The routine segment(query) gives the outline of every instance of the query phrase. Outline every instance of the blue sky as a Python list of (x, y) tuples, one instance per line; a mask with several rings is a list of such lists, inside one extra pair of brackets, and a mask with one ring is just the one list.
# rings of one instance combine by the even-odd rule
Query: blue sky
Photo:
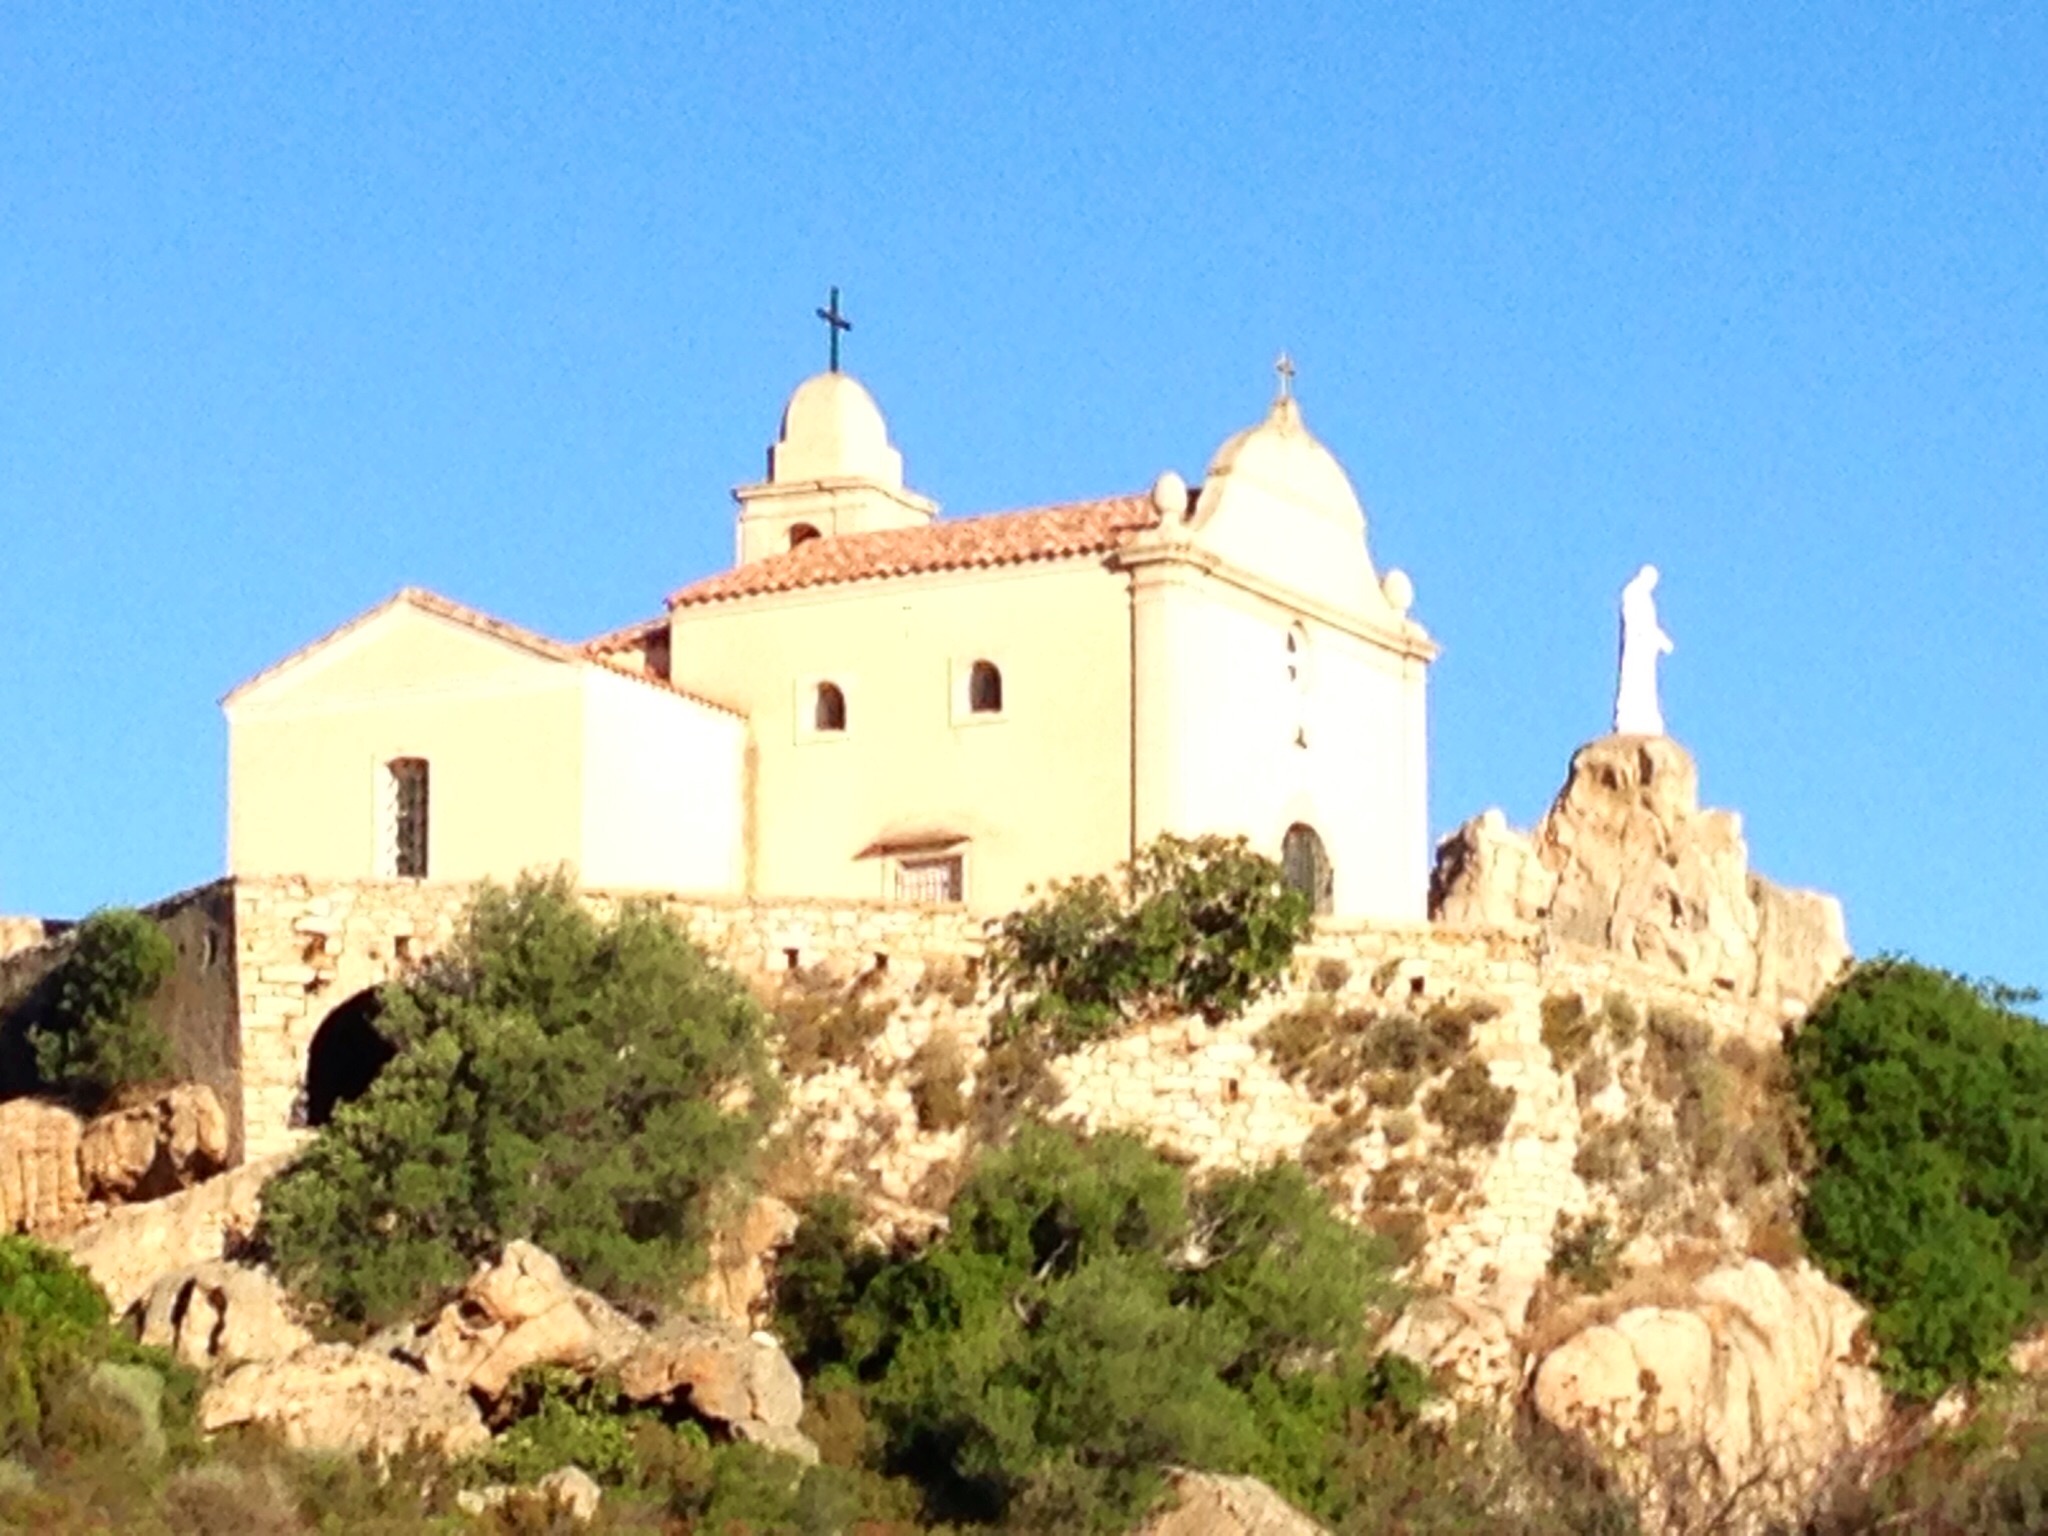
[(161, 894), (220, 872), (225, 738), (215, 700), (242, 677), (407, 583), (573, 638), (656, 612), (663, 592), (730, 559), (729, 486), (757, 475), (784, 396), (824, 355), (812, 309), (836, 282), (856, 323), (846, 358), (886, 408), (914, 484), (957, 513), (1145, 487), (1166, 466), (1195, 479), (1221, 439), (1262, 412), (1280, 348), (1294, 354), (1306, 418), (1347, 464), (1368, 507), (1375, 558), (1409, 570), (1444, 654), (1432, 678), (1434, 830), (1497, 803), (1524, 824), (1543, 810), (1573, 747), (1606, 727), (1618, 588), (1644, 559), (1661, 565), (1669, 728), (1698, 754), (1707, 799), (1742, 811), (1758, 868), (1843, 895), (1854, 941), (2024, 983), (2048, 980), (2038, 937), (2048, 882), (2048, 603), (2048, 12), (2030, 5), (1083, 5), (357, 5), (8, 5), (0, 17), (0, 910), (64, 913)]

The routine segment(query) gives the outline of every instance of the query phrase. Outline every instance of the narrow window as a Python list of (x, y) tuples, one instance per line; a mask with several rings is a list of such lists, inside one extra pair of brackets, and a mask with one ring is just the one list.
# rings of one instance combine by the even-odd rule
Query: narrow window
[(788, 548), (792, 550), (804, 543), (818, 538), (820, 534), (816, 527), (807, 523), (795, 523), (788, 529)]
[(895, 896), (900, 901), (925, 904), (956, 903), (964, 899), (964, 860), (958, 855), (902, 859), (896, 867)]
[(968, 688), (970, 712), (977, 714), (999, 714), (1003, 707), (1003, 686), (1001, 673), (995, 665), (985, 660), (976, 660), (971, 667)]
[(429, 831), (429, 764), (424, 758), (397, 758), (385, 764), (383, 807), (383, 873), (400, 878), (425, 879), (428, 873)]
[(843, 732), (846, 728), (846, 703), (842, 690), (834, 684), (826, 682), (817, 686), (814, 707), (813, 728), (819, 732)]
[(1323, 915), (1331, 910), (1333, 894), (1333, 870), (1322, 839), (1312, 827), (1298, 823), (1289, 827), (1283, 838), (1282, 862), (1285, 884), (1308, 899), (1314, 914)]

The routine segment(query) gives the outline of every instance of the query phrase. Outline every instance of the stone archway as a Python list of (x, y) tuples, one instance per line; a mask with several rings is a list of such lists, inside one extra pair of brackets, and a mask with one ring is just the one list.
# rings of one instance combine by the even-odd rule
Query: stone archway
[(1309, 899), (1313, 914), (1324, 915), (1331, 911), (1333, 902), (1334, 872), (1323, 841), (1315, 829), (1304, 823), (1295, 823), (1287, 829), (1282, 841), (1282, 866), (1286, 884)]
[(376, 1027), (383, 1010), (379, 988), (372, 987), (359, 992), (330, 1012), (313, 1036), (308, 1053), (304, 1093), (304, 1124), (316, 1128), (329, 1123), (338, 1107), (363, 1096), (397, 1051)]

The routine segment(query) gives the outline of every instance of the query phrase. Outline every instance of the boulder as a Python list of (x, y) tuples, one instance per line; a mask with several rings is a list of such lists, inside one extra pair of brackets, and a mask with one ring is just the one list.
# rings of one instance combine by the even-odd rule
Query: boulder
[(1222, 1475), (1177, 1468), (1170, 1472), (1171, 1500), (1139, 1526), (1136, 1536), (1327, 1536), (1326, 1528), (1299, 1511), (1264, 1483), (1249, 1477)]
[(511, 1485), (494, 1484), (478, 1489), (459, 1491), (456, 1496), (457, 1507), (465, 1513), (477, 1516), (522, 1497), (529, 1497), (559, 1511), (576, 1524), (587, 1523), (594, 1519), (602, 1500), (602, 1489), (595, 1479), (578, 1467), (571, 1465), (557, 1469), (540, 1478), (532, 1490), (524, 1490)]
[(1553, 1425), (1582, 1434), (1652, 1504), (1680, 1483), (1704, 1510), (1735, 1497), (1737, 1529), (1796, 1512), (1839, 1456), (1872, 1442), (1883, 1427), (1887, 1404), (1877, 1376), (1862, 1360), (1858, 1335), (1865, 1316), (1854, 1300), (1806, 1264), (1785, 1272), (1752, 1259), (1705, 1275), (1684, 1307), (1640, 1307), (1586, 1329), (1549, 1352), (1536, 1371), (1533, 1392), (1535, 1410)]
[(1532, 834), (1512, 832), (1496, 809), (1469, 822), (1440, 844), (1431, 883), (1430, 914), (1439, 922), (1478, 926), (1535, 924), (1552, 938), (1620, 953), (1704, 988), (1772, 1002), (1789, 1015), (1805, 1010), (1851, 958), (1839, 902), (1819, 893), (1784, 890), (1751, 873), (1739, 816), (1699, 806), (1697, 765), (1683, 747), (1666, 736), (1609, 736), (1587, 744), (1574, 753), (1564, 786)]
[(755, 1441), (815, 1463), (817, 1450), (796, 1428), (803, 1412), (802, 1382), (779, 1346), (767, 1334), (749, 1334), (727, 1325), (677, 1317), (649, 1333), (619, 1368), (622, 1394), (635, 1401), (646, 1402), (682, 1397), (697, 1414), (727, 1427), (737, 1438)]
[(312, 1344), (283, 1359), (242, 1364), (208, 1387), (200, 1402), (200, 1426), (209, 1433), (245, 1423), (268, 1427), (294, 1448), (322, 1451), (373, 1454), (382, 1459), (416, 1446), (454, 1457), (482, 1448), (490, 1439), (476, 1402), (462, 1389), (377, 1352), (341, 1344)]
[(201, 1084), (180, 1084), (159, 1092), (148, 1099), (95, 1117), (85, 1128), (79, 1150), (80, 1174), (89, 1198), (100, 1201), (151, 1200), (185, 1189), (221, 1171), (227, 1163), (230, 1131), (228, 1117), (213, 1089)]
[(84, 1129), (79, 1117), (62, 1107), (31, 1099), (0, 1101), (0, 1233), (26, 1232), (39, 1237), (50, 1237), (73, 1229), (85, 1216), (86, 1202), (80, 1175), (79, 1147)]
[(160, 1278), (220, 1259), (252, 1233), (260, 1213), (260, 1193), (272, 1178), (289, 1166), (295, 1154), (285, 1153), (245, 1165), (163, 1199), (111, 1208), (92, 1223), (55, 1239), (55, 1244), (88, 1270), (108, 1297), (116, 1314), (124, 1313), (147, 1294)]
[(378, 1346), (414, 1362), (430, 1374), (493, 1400), (500, 1396), (520, 1370), (537, 1365), (557, 1365), (588, 1372), (611, 1368), (638, 1347), (644, 1331), (599, 1297), (570, 1283), (556, 1260), (534, 1244), (519, 1239), (507, 1245), (499, 1261), (476, 1272), (458, 1299), (448, 1304), (426, 1328), (381, 1337)]
[(312, 1334), (295, 1320), (282, 1288), (268, 1271), (215, 1260), (158, 1279), (142, 1303), (141, 1343), (170, 1350), (180, 1361), (201, 1369), (218, 1369), (246, 1362), (281, 1359), (313, 1342)]
[(765, 1311), (772, 1257), (793, 1239), (799, 1223), (798, 1215), (787, 1203), (765, 1194), (754, 1199), (739, 1216), (713, 1240), (711, 1267), (689, 1290), (688, 1301), (710, 1314), (741, 1328), (751, 1328)]

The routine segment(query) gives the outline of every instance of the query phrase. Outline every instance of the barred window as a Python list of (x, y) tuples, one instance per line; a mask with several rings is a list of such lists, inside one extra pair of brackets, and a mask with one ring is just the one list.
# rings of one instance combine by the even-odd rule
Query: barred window
[(908, 858), (899, 861), (896, 868), (895, 895), (901, 901), (925, 904), (956, 903), (964, 899), (964, 860), (958, 855)]
[(382, 790), (382, 873), (392, 877), (424, 879), (428, 873), (429, 835), (429, 764), (424, 758), (399, 758), (386, 762)]

